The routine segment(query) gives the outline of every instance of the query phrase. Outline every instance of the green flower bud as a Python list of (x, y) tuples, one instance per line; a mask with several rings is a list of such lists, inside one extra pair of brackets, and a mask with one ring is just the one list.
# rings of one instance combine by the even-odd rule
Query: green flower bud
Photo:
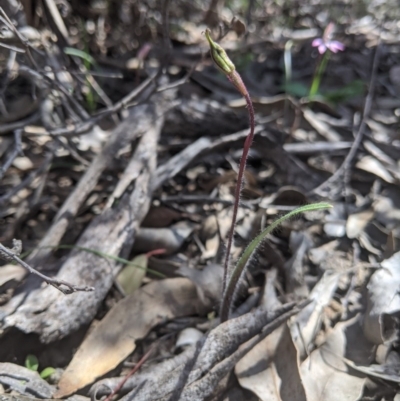
[(210, 35), (210, 31), (207, 27), (205, 34), (210, 46), (210, 53), (213, 60), (216, 65), (221, 71), (227, 75), (231, 75), (235, 71), (235, 67), (234, 65), (227, 55), (224, 49), (219, 45), (213, 41)]

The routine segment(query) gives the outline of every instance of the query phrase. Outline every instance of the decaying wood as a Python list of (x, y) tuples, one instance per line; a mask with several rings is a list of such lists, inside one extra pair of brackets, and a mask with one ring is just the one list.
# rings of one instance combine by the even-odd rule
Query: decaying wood
[[(57, 278), (72, 281), (78, 285), (86, 285), (95, 287), (95, 292), (66, 297), (49, 287), (36, 289), (29, 288), (33, 285), (33, 281), (25, 285), (19, 296), (15, 296), (11, 301), (24, 301), (12, 315), (5, 318), (3, 323), (4, 327), (16, 327), (22, 331), (39, 333), (42, 342), (49, 342), (63, 337), (92, 320), (100, 304), (111, 287), (118, 264), (87, 252), (82, 252), (77, 249), (72, 252), (59, 271)], [(137, 230), (149, 207), (152, 192), (151, 185), (156, 166), (157, 144), (163, 121), (163, 115), (168, 105), (165, 91), (164, 94), (156, 96), (140, 113), (135, 121), (130, 120), (130, 124), (137, 124), (139, 120), (147, 122), (137, 133), (144, 133), (133, 156), (138, 162), (136, 166), (137, 171), (135, 183), (121, 196), (117, 205), (106, 210), (92, 221), (79, 240), (76, 245), (116, 256), (131, 248)], [(15, 304), (3, 307), (3, 313), (7, 315)], [(88, 181), (86, 177), (86, 185), (93, 185), (93, 174)], [(110, 151), (119, 149), (119, 145), (112, 141), (115, 147), (111, 147)], [(94, 176), (98, 176), (100, 168), (93, 169)], [(98, 164), (105, 167), (104, 161), (100, 160)], [(72, 200), (72, 207), (78, 207)], [(124, 137), (124, 129), (120, 135)]]

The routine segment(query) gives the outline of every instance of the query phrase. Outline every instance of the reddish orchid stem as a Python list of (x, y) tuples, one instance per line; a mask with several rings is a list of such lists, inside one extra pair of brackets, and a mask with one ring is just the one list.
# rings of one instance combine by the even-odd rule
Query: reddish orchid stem
[(235, 70), (229, 75), (227, 75), (228, 78), (246, 100), (250, 125), (250, 131), (244, 142), (242, 156), (240, 162), (236, 186), (235, 190), (232, 221), (228, 236), (224, 265), (223, 289), (224, 297), (230, 294), (225, 294), (226, 285), (229, 267), (231, 248), (232, 248), (234, 233), (240, 201), (240, 198), (244, 180), (244, 173), (250, 148), (253, 141), (255, 128), (255, 121), (254, 110), (250, 95), (240, 76)]
[(151, 258), (150, 257), (166, 253), (166, 249), (165, 249), (159, 248), (161, 249), (156, 249), (148, 252), (145, 254), (147, 258)]
[[(247, 105), (250, 123), (250, 131), (245, 141), (243, 148), (242, 156), (240, 161), (235, 193), (232, 221), (228, 236), (224, 265), (223, 292), (222, 308), (221, 312), (228, 310), (228, 313), (219, 314), (222, 322), (228, 319), (230, 305), (232, 304), (233, 294), (231, 290), (227, 291), (227, 283), (229, 268), (230, 257), (240, 200), (248, 154), (254, 137), (255, 126), (254, 109), (249, 93), (240, 76), (237, 72), (235, 66), (221, 46), (213, 41), (210, 30), (207, 27), (205, 34), (210, 47), (210, 55), (216, 65), (227, 77), (245, 99)], [(236, 279), (235, 286), (238, 283)]]

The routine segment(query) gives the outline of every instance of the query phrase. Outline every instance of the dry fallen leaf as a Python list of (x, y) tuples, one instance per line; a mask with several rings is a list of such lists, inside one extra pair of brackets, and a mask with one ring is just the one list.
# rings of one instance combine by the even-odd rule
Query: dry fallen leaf
[(380, 178), (389, 183), (394, 183), (395, 181), (393, 177), (383, 165), (383, 164), (373, 157), (371, 156), (364, 156), (361, 160), (357, 162), (356, 167), (362, 170), (366, 171), (375, 175)]
[(311, 238), (304, 232), (291, 231), (290, 235), (289, 246), (293, 253), (291, 258), (284, 265), (285, 269), (288, 291), (292, 292), (300, 296), (308, 296), (308, 289), (304, 282), (305, 268), (303, 261), (304, 256), (313, 244)]
[(300, 360), (303, 360), (308, 353), (309, 348), (312, 345), (321, 325), (321, 317), (325, 308), (331, 300), (339, 283), (340, 273), (336, 272), (325, 272), (322, 277), (313, 289), (309, 297), (313, 301), (303, 309), (295, 318), (295, 324), (292, 324), (290, 328), (293, 340), (299, 353)]
[(125, 266), (119, 273), (116, 278), (116, 283), (120, 288), (125, 295), (130, 295), (141, 286), (143, 278), (145, 277), (148, 263), (148, 257), (145, 253), (141, 255), (139, 255), (132, 259), (131, 264)]
[[(364, 334), (370, 341), (376, 344), (381, 344), (389, 339), (385, 328), (389, 322), (387, 320), (389, 314), (400, 310), (400, 299), (398, 294), (400, 286), (400, 252), (396, 252), (391, 258), (384, 260), (381, 264), (382, 268), (374, 272), (367, 287), (368, 291), (368, 305), (364, 320)], [(386, 315), (386, 322), (384, 318)]]
[(13, 162), (12, 164), (18, 169), (22, 171), (24, 171), (31, 170), (34, 166), (31, 160), (27, 157), (26, 157), (20, 156), (22, 157), (16, 157)]
[(60, 379), (58, 392), (56, 394), (56, 398), (64, 397), (86, 386), (113, 369), (135, 350), (135, 341), (146, 336), (150, 329), (163, 321), (177, 317), (198, 314), (201, 307), (194, 284), (186, 278), (175, 278), (153, 282), (141, 288), (115, 305), (85, 339)]
[(331, 208), (325, 218), (326, 222), (324, 225), (324, 231), (327, 235), (335, 238), (339, 238), (344, 236), (346, 232), (346, 218), (345, 220), (346, 212), (346, 206), (341, 203), (336, 203), (332, 209)]
[(362, 212), (350, 215), (347, 220), (346, 227), (346, 233), (348, 238), (352, 239), (358, 237), (370, 221), (374, 216), (374, 212), (371, 210), (367, 210)]
[(344, 333), (345, 324), (339, 323), (327, 337), (323, 345), (319, 348), (313, 351), (309, 357), (302, 363), (300, 369), (302, 381), (307, 395), (307, 401), (334, 401), (341, 400), (354, 401), (359, 399), (362, 393), (365, 379), (350, 375), (347, 367), (343, 359), (345, 353), (346, 343), (346, 339)]
[(14, 280), (18, 282), (22, 280), (27, 273), (27, 270), (20, 266), (20, 265), (6, 264), (8, 265), (1, 266), (0, 269), (0, 288), (6, 283)]
[(223, 270), (221, 265), (213, 264), (209, 264), (202, 269), (189, 268), (185, 266), (180, 266), (176, 273), (191, 280), (196, 286), (198, 297), (202, 304), (211, 308), (215, 308), (215, 306), (219, 304), (221, 293)]
[(297, 359), (297, 353), (292, 341), (290, 333), (286, 325), (283, 325), (258, 344), (243, 358), (237, 364), (235, 368), (235, 372), (240, 385), (256, 394), (261, 401), (306, 401), (306, 397), (299, 373)]
[(308, 109), (305, 109), (303, 112), (304, 117), (317, 132), (326, 139), (331, 142), (338, 142), (342, 139), (340, 135), (336, 131), (320, 118), (317, 113), (315, 113)]

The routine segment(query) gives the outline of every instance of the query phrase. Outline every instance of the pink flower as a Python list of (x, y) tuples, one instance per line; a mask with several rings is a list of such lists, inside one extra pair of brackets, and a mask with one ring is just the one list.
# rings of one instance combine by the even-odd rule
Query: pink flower
[(345, 48), (344, 44), (338, 41), (326, 41), (325, 42), (323, 38), (317, 38), (313, 40), (312, 45), (314, 47), (318, 47), (318, 50), (320, 54), (324, 54), (326, 51), (328, 49), (334, 53), (336, 53), (339, 51), (343, 51)]
[(331, 52), (336, 53), (339, 51), (343, 51), (345, 48), (344, 44), (338, 41), (332, 39), (334, 29), (335, 25), (333, 23), (329, 23), (325, 30), (322, 38), (317, 38), (313, 40), (312, 45), (313, 47), (317, 47), (320, 54), (323, 54), (329, 49)]

